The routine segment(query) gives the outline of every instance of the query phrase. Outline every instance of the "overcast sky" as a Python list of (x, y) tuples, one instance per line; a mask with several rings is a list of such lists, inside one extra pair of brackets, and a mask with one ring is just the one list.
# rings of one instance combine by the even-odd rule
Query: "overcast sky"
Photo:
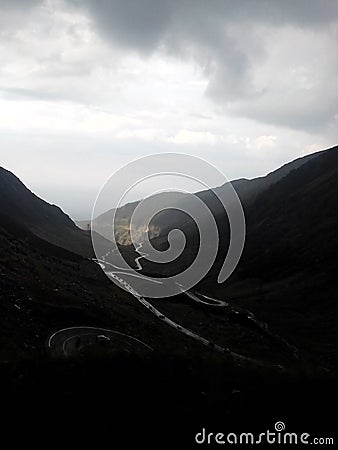
[(74, 218), (88, 218), (98, 190), (106, 178), (123, 164), (137, 157), (158, 152), (182, 152), (203, 157), (221, 169), (229, 179), (262, 175), (296, 157), (338, 144), (338, 0), (4, 0), (0, 0), (0, 146), (1, 164), (16, 174), (36, 193), (51, 202), (59, 205)]

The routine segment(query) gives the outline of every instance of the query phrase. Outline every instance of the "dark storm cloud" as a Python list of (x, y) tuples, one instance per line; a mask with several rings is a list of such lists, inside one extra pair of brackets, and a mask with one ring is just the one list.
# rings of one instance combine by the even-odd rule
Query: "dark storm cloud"
[[(221, 106), (228, 108), (228, 112), (265, 122), (296, 128), (313, 129), (313, 125), (324, 126), (338, 112), (332, 105), (332, 95), (328, 86), (324, 93), (322, 88), (310, 94), (302, 89), (296, 90), (289, 97), (278, 99), (274, 91), (269, 97), (271, 87), (263, 86), (259, 90), (253, 83), (254, 73), (266, 56), (265, 51), (266, 42), (263, 36), (256, 33), (257, 26), (281, 28), (288, 26), (307, 32), (325, 33), (326, 28), (338, 19), (338, 2), (334, 0), (238, 0), (216, 0), (210, 1), (198, 0), (67, 0), (72, 4), (85, 9), (92, 19), (95, 27), (105, 39), (110, 40), (114, 45), (123, 46), (147, 56), (157, 49), (181, 58), (193, 60), (203, 69), (209, 83), (205, 94)], [(311, 113), (318, 101), (329, 104)], [(299, 64), (307, 66), (306, 56), (299, 54)], [(276, 111), (276, 101), (283, 103), (280, 112)], [(273, 34), (267, 34), (266, 40), (277, 38)], [(275, 92), (282, 89), (277, 82)], [(297, 106), (292, 104), (297, 97)], [(333, 103), (337, 100), (333, 94)], [(287, 43), (292, 47), (294, 42)], [(328, 82), (326, 74), (323, 78)]]
[[(25, 19), (30, 23), (35, 21), (34, 6), (47, 5), (50, 12), (67, 7), (70, 13), (75, 12), (85, 13), (90, 18), (92, 29), (115, 48), (136, 52), (146, 58), (157, 52), (198, 64), (207, 80), (206, 96), (226, 113), (267, 123), (306, 130), (321, 129), (333, 121), (337, 114), (338, 94), (338, 53), (334, 45), (326, 47), (325, 36), (337, 43), (338, 31), (332, 32), (333, 23), (338, 28), (338, 0), (126, 0), (63, 0), (65, 2), (36, 0), (0, 0), (0, 7), (4, 13), (0, 25), (6, 28), (22, 27)], [(91, 68), (106, 63), (97, 54), (97, 62), (90, 59), (85, 70), (78, 73), (83, 64), (78, 61), (74, 64), (57, 61), (57, 56), (45, 64), (45, 69), (40, 68), (40, 74), (44, 79), (51, 74), (59, 79), (64, 75), (75, 78), (89, 72)], [(302, 85), (295, 77), (288, 78), (288, 72), (304, 68), (315, 81), (310, 87)], [(291, 57), (279, 62), (279, 55), (270, 45), (280, 41), (287, 47)], [(39, 96), (39, 84), (32, 89), (8, 92), (17, 95)], [(305, 43), (302, 48), (297, 48), (299, 37), (293, 30), (297, 30), (305, 36)], [(322, 39), (324, 43), (317, 49), (318, 55), (312, 55), (311, 50), (315, 42)], [(17, 15), (7, 15), (11, 11), (21, 12), (19, 21)], [(279, 32), (286, 28), (291, 30), (281, 37)], [(52, 89), (40, 96), (54, 96)], [(60, 95), (68, 89), (59, 89)]]
[(86, 7), (96, 22), (101, 31), (122, 43), (143, 50), (148, 50), (155, 47), (164, 40), (172, 37), (172, 31), (184, 34), (189, 30), (193, 34), (203, 35), (206, 40), (210, 37), (212, 41), (220, 26), (237, 22), (272, 24), (281, 24), (288, 23), (303, 27), (321, 26), (328, 23), (337, 18), (338, 10), (338, 2), (334, 0), (282, 0), (215, 0), (211, 1), (199, 0), (67, 0), (72, 4), (82, 7)]
[(142, 52), (147, 52), (151, 51), (156, 47), (163, 37), (169, 23), (171, 14), (173, 10), (171, 2), (154, 0), (129, 1), (121, 0), (97, 0), (93, 1), (89, 0), (68, 0), (71, 4), (86, 8), (95, 21), (98, 30), (106, 37), (113, 39), (114, 42), (124, 46), (135, 48)]

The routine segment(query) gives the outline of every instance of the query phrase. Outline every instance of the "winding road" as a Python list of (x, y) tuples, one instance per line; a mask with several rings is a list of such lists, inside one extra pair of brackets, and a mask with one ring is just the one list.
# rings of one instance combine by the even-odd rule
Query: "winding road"
[[(211, 349), (229, 356), (238, 364), (242, 362), (247, 362), (257, 366), (264, 365), (264, 362), (232, 351), (227, 347), (223, 347), (203, 337), (189, 329), (173, 321), (156, 308), (145, 298), (136, 291), (122, 276), (137, 276), (133, 273), (128, 273), (128, 269), (123, 269), (106, 260), (108, 257), (113, 255), (116, 249), (112, 249), (99, 260), (94, 260), (105, 272), (107, 276), (118, 282), (122, 288), (131, 293), (140, 303), (165, 324), (192, 338)], [(183, 286), (179, 286), (183, 294), (196, 303), (218, 308), (229, 308), (229, 314), (236, 317), (237, 322), (241, 323), (256, 329), (276, 342), (281, 345), (290, 352), (293, 358), (298, 359), (298, 353), (297, 349), (282, 338), (270, 332), (266, 323), (258, 321), (252, 312), (246, 311), (241, 311), (237, 310), (232, 307), (230, 308), (227, 302), (207, 296), (196, 291), (185, 290)], [(141, 255), (135, 258), (136, 270), (140, 272), (142, 269), (141, 260), (147, 256), (141, 249), (143, 245), (141, 241), (134, 250)], [(149, 282), (162, 283), (155, 279), (150, 279), (140, 274), (139, 277)], [(281, 367), (277, 363), (276, 367)]]
[[(158, 283), (163, 284), (155, 279), (150, 279), (141, 274), (135, 274), (133, 270), (119, 267), (106, 259), (114, 256), (116, 249), (112, 249), (99, 259), (93, 259), (104, 271), (107, 276), (117, 282), (122, 288), (128, 292), (150, 312), (159, 320), (181, 333), (192, 338), (207, 347), (225, 355), (232, 359), (236, 364), (240, 365), (245, 362), (257, 366), (266, 365), (263, 361), (240, 354), (232, 351), (227, 347), (223, 347), (203, 337), (189, 329), (173, 321), (156, 308), (144, 297), (137, 292), (125, 279), (125, 277), (136, 276), (148, 282)], [(116, 345), (121, 349), (124, 345), (126, 349), (135, 346), (145, 349), (152, 350), (148, 345), (133, 337), (116, 331), (91, 327), (73, 327), (60, 330), (54, 333), (48, 340), (48, 347), (54, 355), (69, 356), (72, 352), (77, 351), (83, 346), (96, 339), (100, 336), (110, 341), (112, 345)], [(183, 286), (179, 286), (183, 294), (196, 303), (218, 308), (228, 308), (229, 315), (236, 316), (237, 322), (254, 327), (263, 334), (276, 341), (279, 345), (283, 345), (292, 355), (295, 359), (299, 359), (297, 349), (278, 336), (271, 333), (265, 323), (258, 321), (252, 313), (248, 311), (239, 311), (229, 306), (228, 302), (210, 297), (195, 291), (185, 290)], [(140, 242), (134, 250), (140, 255), (135, 258), (136, 271), (140, 272), (142, 269), (141, 260), (147, 256), (142, 250), (142, 242)], [(284, 368), (278, 364), (275, 364), (274, 367)]]
[(151, 347), (140, 340), (124, 333), (103, 328), (91, 327), (69, 327), (57, 331), (50, 336), (47, 343), (47, 346), (52, 354), (57, 357), (60, 356), (69, 356), (75, 351), (77, 352), (88, 346), (102, 342), (106, 343), (115, 350), (121, 352), (136, 353), (142, 355), (154, 351)]

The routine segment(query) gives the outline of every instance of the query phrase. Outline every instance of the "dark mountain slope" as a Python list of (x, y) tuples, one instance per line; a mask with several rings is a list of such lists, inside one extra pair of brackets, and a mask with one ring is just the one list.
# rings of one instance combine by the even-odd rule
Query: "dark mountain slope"
[[(45, 346), (48, 335), (60, 328), (75, 325), (103, 326), (130, 333), (154, 345), (156, 339), (160, 339), (162, 327), (160, 322), (154, 323), (153, 317), (129, 295), (109, 281), (100, 268), (94, 263), (80, 256), (49, 243), (37, 237), (32, 233), (12, 222), (1, 217), (0, 232), (0, 365), (4, 359), (15, 360), (20, 354), (33, 357), (42, 357), (45, 352)], [(163, 337), (176, 334), (165, 326)]]
[[(338, 185), (337, 181), (338, 163), (338, 146), (334, 148), (297, 160), (260, 179), (248, 180), (239, 180), (232, 182), (241, 200), (245, 215), (247, 232), (245, 248), (240, 267), (244, 269), (260, 271), (264, 260), (266, 263), (266, 273), (270, 273), (276, 266), (285, 264), (284, 270), (293, 270), (293, 263), (300, 271), (315, 260), (307, 258), (311, 253), (316, 254), (321, 252), (327, 259), (336, 251), (335, 238), (338, 221)], [(157, 247), (165, 246), (167, 232), (176, 227), (184, 230), (192, 248), (198, 246), (198, 234), (192, 220), (175, 220), (184, 215), (178, 211), (170, 216), (165, 213), (154, 220), (155, 224), (162, 227), (163, 236), (152, 240)], [(213, 191), (203, 191), (198, 194), (212, 211), (218, 226), (222, 251), (227, 248), (229, 235), (228, 219), (224, 210)], [(267, 252), (263, 255), (259, 254), (262, 249)], [(288, 261), (289, 255), (293, 257), (292, 261)], [(250, 183), (252, 188), (247, 187)]]
[(57, 206), (51, 205), (38, 197), (27, 188), (17, 177), (7, 170), (0, 167), (0, 213), (2, 217), (6, 217), (14, 223), (18, 224), (21, 228), (25, 227), (35, 235), (51, 243), (86, 257), (92, 257), (93, 253), (90, 234), (88, 231), (80, 230), (69, 217)]
[[(324, 153), (291, 172), (284, 178), (259, 195), (254, 203), (246, 209), (247, 227), (247, 243), (242, 265), (246, 265), (248, 271), (263, 271), (266, 276), (271, 275), (276, 279), (280, 274), (310, 271), (325, 271), (337, 264), (336, 260), (338, 245), (337, 225), (338, 221), (338, 146)], [(264, 254), (260, 253), (264, 248)]]
[[(329, 149), (299, 158), (291, 162), (286, 164), (265, 176), (252, 179), (239, 179), (230, 181), (245, 208), (256, 199), (258, 195), (266, 190), (271, 186), (285, 177), (292, 171), (312, 160), (317, 158)], [(194, 228), (190, 219), (185, 215), (180, 212), (176, 212), (171, 211), (159, 214), (152, 222), (155, 227), (161, 230), (161, 235), (166, 235), (175, 225), (189, 233)], [(212, 212), (216, 219), (224, 216), (225, 211), (216, 194), (220, 194), (228, 188), (224, 185), (214, 189), (215, 192), (208, 190), (201, 191), (195, 194), (205, 203)], [(190, 201), (190, 197), (188, 194), (184, 200), (177, 204), (178, 208), (188, 205)]]
[[(247, 307), (290, 341), (303, 348), (312, 357), (318, 358), (334, 368), (338, 368), (338, 354), (336, 346), (338, 335), (336, 324), (338, 320), (337, 290), (338, 250), (338, 147), (335, 147), (291, 172), (285, 177), (257, 196), (256, 200), (245, 208), (247, 227), (246, 243), (242, 257), (234, 274), (222, 285), (217, 285), (216, 279), (223, 255), (200, 287), (208, 292), (213, 290), (216, 295), (229, 297), (235, 304)], [(224, 225), (224, 236), (228, 234)]]
[[(214, 188), (215, 193), (211, 189), (198, 192), (195, 194), (186, 194), (183, 198), (176, 202), (177, 209), (166, 210), (158, 214), (151, 222), (149, 233), (150, 237), (166, 236), (173, 227), (177, 227), (191, 234), (194, 228), (193, 223), (187, 215), (178, 210), (188, 208), (191, 203), (191, 195), (197, 195), (209, 208), (215, 217), (224, 215), (224, 210), (218, 198), (215, 194), (220, 194), (228, 188), (225, 185)], [(286, 176), (292, 171), (309, 161), (319, 156), (322, 151), (302, 157), (284, 165), (278, 169), (265, 176), (249, 180), (244, 178), (230, 181), (244, 205), (254, 201), (257, 195)], [(129, 231), (130, 219), (135, 209), (139, 202), (133, 202), (118, 208), (115, 218), (115, 237), (119, 243), (127, 245), (131, 243)], [(111, 209), (96, 218), (92, 225), (99, 233), (109, 239), (112, 239), (112, 225), (115, 209)], [(166, 191), (149, 198), (143, 205), (144, 211), (144, 217), (148, 218), (147, 211), (152, 204), (156, 205), (158, 210), (165, 209), (168, 201), (172, 201), (172, 197)], [(90, 221), (80, 221), (76, 223), (82, 228), (86, 229)], [(140, 236), (145, 232), (144, 223), (138, 224), (140, 232), (138, 233)]]
[[(308, 162), (320, 156), (325, 152), (330, 150), (324, 150), (302, 157), (298, 158), (288, 163), (273, 171), (265, 176), (247, 180), (239, 179), (232, 182), (233, 186), (241, 200), (245, 204), (254, 201), (258, 194), (262, 192), (288, 175), (293, 170), (297, 169)], [(223, 189), (221, 187), (217, 189)]]
[[(253, 201), (244, 203), (247, 231), (245, 247), (239, 264), (232, 276), (223, 284), (217, 284), (217, 277), (228, 247), (229, 233), (227, 218), (224, 211), (216, 217), (221, 238), (219, 254), (215, 264), (207, 276), (196, 289), (226, 300), (231, 304), (251, 311), (264, 322), (268, 323), (272, 330), (300, 348), (306, 353), (308, 358), (313, 358), (336, 370), (338, 366), (338, 354), (336, 346), (338, 335), (336, 324), (338, 320), (337, 288), (338, 254), (338, 146), (318, 154), (316, 158), (310, 159), (259, 193)], [(199, 243), (197, 233), (192, 227), (186, 226), (184, 230), (187, 234), (188, 246), (176, 262), (165, 265), (153, 264), (142, 261), (145, 273), (167, 275), (180, 272), (190, 265), (197, 252)], [(153, 239), (153, 244), (159, 248), (166, 248), (166, 237)], [(176, 309), (181, 311), (183, 307), (179, 305)]]

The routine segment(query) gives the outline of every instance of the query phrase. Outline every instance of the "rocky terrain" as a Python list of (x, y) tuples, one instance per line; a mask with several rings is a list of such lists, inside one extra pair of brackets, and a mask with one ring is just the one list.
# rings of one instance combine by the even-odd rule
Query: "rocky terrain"
[[(134, 296), (112, 283), (89, 257), (93, 254), (88, 232), (79, 229), (60, 209), (37, 198), (15, 176), (0, 169), (1, 208), (0, 219), (0, 369), (2, 407), (6, 412), (6, 428), (33, 430), (36, 426), (55, 434), (55, 427), (73, 433), (107, 436), (111, 433), (128, 433), (133, 428), (133, 441), (147, 440), (150, 434), (167, 435), (167, 441), (182, 432), (187, 442), (203, 426), (229, 426), (262, 430), (281, 419), (303, 430), (333, 431), (334, 416), (329, 410), (336, 405), (337, 339), (337, 224), (338, 149), (334, 148), (298, 163), (271, 182), (243, 202), (247, 221), (247, 241), (241, 262), (232, 277), (223, 285), (217, 284), (216, 279), (227, 241), (227, 224), (221, 215), (216, 217), (223, 240), (216, 264), (196, 290), (226, 303), (224, 309), (196, 302), (182, 294), (172, 298), (150, 301), (163, 315), (218, 345), (246, 358), (237, 360), (217, 351), (217, 346), (205, 346), (167, 324), (136, 300)], [(48, 344), (51, 337), (60, 330), (87, 327), (110, 332), (99, 331), (91, 337), (71, 336), (72, 342), (63, 344), (69, 351), (52, 352)], [(153, 349), (144, 356), (129, 343), (132, 337)], [(192, 232), (189, 247), (181, 263), (185, 265), (198, 245)], [(114, 334), (128, 335), (128, 345), (114, 345)], [(131, 261), (138, 256), (132, 248), (120, 247)], [(165, 233), (153, 241), (159, 247), (167, 245)], [(143, 260), (142, 273), (152, 273), (153, 267)], [(173, 267), (163, 267), (163, 273), (169, 274)]]

